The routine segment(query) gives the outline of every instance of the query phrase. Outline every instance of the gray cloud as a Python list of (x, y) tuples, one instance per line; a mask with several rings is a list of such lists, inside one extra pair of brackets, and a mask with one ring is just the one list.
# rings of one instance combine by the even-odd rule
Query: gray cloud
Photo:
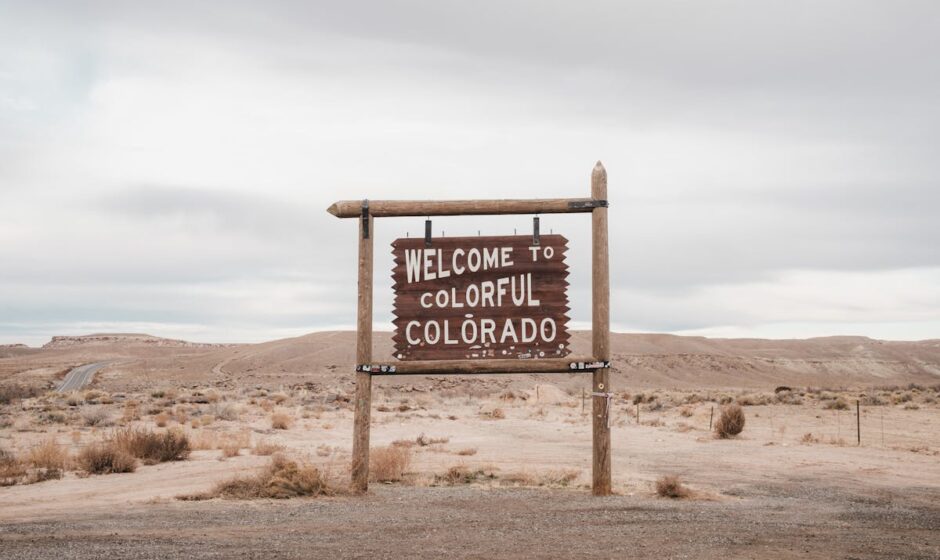
[[(263, 338), (278, 330), (353, 323), (355, 225), (325, 215), (324, 208), (335, 199), (578, 196), (586, 194), (590, 166), (600, 157), (609, 169), (615, 324), (636, 330), (770, 332), (791, 336), (854, 324), (875, 336), (890, 321), (892, 335), (917, 321), (940, 321), (940, 304), (926, 287), (939, 265), (940, 210), (940, 61), (940, 9), (932, 2), (725, 3), (639, 2), (544, 3), (532, 0), (485, 5), (459, 2), (293, 2), (202, 4), (168, 2), (156, 4), (43, 2), (0, 7), (0, 203), (8, 211), (0, 229), (0, 337), (20, 330), (51, 335), (66, 325), (146, 323), (211, 337), (237, 324), (239, 336)], [(545, 222), (571, 238), (573, 318), (587, 321), (588, 231), (582, 217), (550, 217)], [(435, 220), (450, 235), (527, 229), (528, 218)], [(377, 228), (376, 271), (389, 269), (388, 242), (422, 225), (416, 220), (382, 221)], [(843, 303), (841, 283), (864, 278), (900, 298), (891, 305), (875, 305), (862, 290)], [(377, 322), (388, 322), (389, 280), (377, 272)], [(918, 292), (922, 315), (900, 293)], [(892, 305), (910, 310), (893, 316)]]

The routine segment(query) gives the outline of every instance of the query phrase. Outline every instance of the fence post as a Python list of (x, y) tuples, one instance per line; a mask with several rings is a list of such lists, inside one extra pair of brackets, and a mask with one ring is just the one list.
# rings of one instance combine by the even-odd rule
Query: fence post
[(858, 399), (856, 400), (857, 424), (857, 445), (861, 446), (860, 445), (861, 440), (860, 433), (860, 400)]

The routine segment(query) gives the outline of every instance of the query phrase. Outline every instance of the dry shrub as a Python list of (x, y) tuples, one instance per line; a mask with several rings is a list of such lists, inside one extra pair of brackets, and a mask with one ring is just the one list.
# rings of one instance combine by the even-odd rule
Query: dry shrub
[(233, 403), (221, 403), (217, 402), (212, 404), (208, 409), (209, 413), (217, 419), (227, 421), (236, 421), (240, 419), (241, 415), (241, 408)]
[(444, 474), (434, 476), (434, 484), (445, 484), (449, 485), (466, 484), (471, 484), (478, 481), (497, 478), (494, 474), (481, 469), (472, 470), (464, 465), (457, 465), (449, 468)]
[(155, 416), (154, 419), (155, 424), (159, 427), (166, 427), (170, 419), (169, 415), (165, 412), (161, 412)]
[(845, 399), (841, 397), (839, 397), (833, 400), (828, 400), (824, 406), (824, 409), (835, 410), (845, 410), (849, 409), (849, 406)]
[[(190, 432), (190, 444), (192, 450), (209, 450), (216, 449), (219, 444), (218, 434), (216, 432), (203, 430)], [(194, 419), (194, 429), (195, 425), (196, 421)]]
[(801, 438), (801, 443), (808, 444), (819, 443), (819, 438), (815, 436), (810, 432), (806, 432)]
[(290, 428), (293, 422), (292, 418), (289, 414), (282, 412), (276, 412), (271, 415), (271, 425), (273, 429), (277, 429), (286, 430)]
[(104, 392), (96, 390), (89, 390), (84, 393), (84, 399), (86, 403), (95, 404), (100, 399), (106, 395)]
[(119, 447), (112, 440), (87, 446), (76, 456), (76, 463), (78, 468), (90, 474), (101, 474), (134, 472), (136, 468), (136, 459), (127, 452)]
[(471, 456), (476, 455), (477, 451), (477, 448), (465, 448), (458, 451), (456, 455), (465, 456)]
[(688, 406), (682, 406), (679, 411), (681, 416), (687, 418), (693, 416), (694, 412), (694, 407)]
[(505, 419), (505, 413), (502, 409), (497, 407), (490, 410), (481, 411), (479, 415), (485, 418), (496, 419)]
[(19, 400), (38, 396), (42, 393), (42, 389), (37, 386), (31, 386), (15, 384), (5, 384), (0, 386), (0, 405), (4, 405), (9, 404), (15, 400)]
[(222, 457), (225, 458), (229, 458), (239, 456), (241, 449), (238, 444), (228, 442), (221, 445)]
[(69, 462), (69, 455), (68, 450), (58, 444), (54, 438), (49, 438), (28, 451), (25, 462), (34, 469), (29, 475), (25, 482), (28, 484), (61, 478)]
[(659, 478), (655, 483), (655, 489), (658, 496), (666, 498), (680, 499), (691, 497), (691, 491), (683, 485), (679, 477), (675, 475), (668, 475)]
[(206, 414), (199, 418), (199, 424), (204, 427), (213, 424), (215, 420), (214, 416), (210, 414)]
[(280, 405), (284, 403), (289, 399), (288, 395), (282, 392), (272, 394), (269, 398), (277, 405)]
[(124, 409), (122, 415), (122, 419), (125, 423), (140, 419), (139, 405), (138, 401), (134, 400), (129, 401), (125, 402)]
[(266, 412), (271, 412), (274, 408), (274, 404), (272, 401), (268, 400), (264, 400), (259, 403), (260, 408), (261, 408)]
[(188, 436), (181, 429), (177, 428), (161, 432), (155, 432), (140, 428), (124, 428), (114, 432), (111, 439), (118, 447), (131, 455), (140, 459), (146, 464), (154, 464), (162, 462), (183, 460), (188, 458), (192, 448)]
[(30, 449), (26, 459), (27, 463), (36, 468), (42, 469), (64, 471), (68, 463), (69, 455), (68, 450), (56, 442), (55, 438), (50, 438), (44, 440), (38, 445)]
[(419, 446), (423, 447), (436, 444), (445, 444), (449, 442), (449, 437), (430, 438), (426, 436), (422, 433), (416, 438), (415, 443)]
[(90, 407), (82, 411), (81, 415), (83, 423), (87, 426), (93, 427), (98, 426), (107, 426), (112, 423), (111, 416), (107, 409), (102, 406), (97, 406), (95, 407)]
[(269, 456), (274, 454), (283, 450), (285, 446), (262, 440), (256, 443), (253, 447), (251, 451), (253, 455), (264, 456)]
[(745, 424), (745, 417), (742, 407), (736, 404), (731, 404), (722, 408), (718, 419), (715, 424), (715, 431), (717, 438), (724, 439), (735, 437), (743, 431)]
[(412, 452), (410, 448), (397, 446), (388, 446), (370, 450), (370, 479), (374, 481), (383, 482), (394, 482), (401, 481), (406, 470), (410, 464)]
[(268, 466), (258, 475), (234, 478), (220, 483), (210, 492), (194, 496), (182, 496), (181, 499), (205, 499), (215, 497), (230, 499), (258, 499), (265, 498), (284, 499), (303, 496), (333, 495), (337, 492), (336, 488), (327, 481), (327, 477), (317, 468), (308, 464), (299, 464), (280, 455), (275, 455)]
[(11, 452), (4, 449), (0, 448), (0, 487), (15, 485), (23, 479), (27, 474), (26, 466)]

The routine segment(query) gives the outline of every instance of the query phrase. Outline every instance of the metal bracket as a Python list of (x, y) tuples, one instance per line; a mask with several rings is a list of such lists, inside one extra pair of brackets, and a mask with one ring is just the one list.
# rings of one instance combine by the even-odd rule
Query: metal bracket
[(606, 369), (611, 367), (611, 361), (595, 361), (593, 362), (574, 362), (569, 364), (569, 368), (572, 370), (587, 370)]
[(391, 374), (396, 372), (396, 366), (392, 365), (374, 364), (357, 364), (355, 370), (356, 372), (375, 373), (384, 373)]
[(363, 199), (361, 207), (361, 215), (363, 230), (363, 239), (369, 239), (370, 232), (369, 231), (369, 203), (368, 199)]
[(540, 246), (540, 218), (536, 215), (533, 219), (533, 246)]
[(568, 203), (569, 209), (608, 208), (608, 201), (604, 199), (588, 199), (590, 200), (577, 201), (573, 201)]
[(426, 219), (425, 224), (425, 247), (431, 247), (432, 243), (431, 238), (432, 240), (432, 222), (430, 219)]

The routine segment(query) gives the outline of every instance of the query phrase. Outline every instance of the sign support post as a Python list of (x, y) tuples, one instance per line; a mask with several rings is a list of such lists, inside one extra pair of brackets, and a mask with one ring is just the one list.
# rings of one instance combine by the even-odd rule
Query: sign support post
[[(328, 212), (339, 218), (359, 218), (356, 393), (354, 407), (354, 433), (351, 472), (351, 488), (356, 494), (368, 491), (372, 374), (414, 375), (476, 373), (561, 373), (590, 372), (592, 376), (592, 493), (597, 496), (609, 495), (611, 491), (610, 411), (612, 392), (609, 383), (610, 354), (608, 218), (607, 175), (602, 164), (598, 161), (592, 172), (591, 198), (553, 199), (419, 201), (339, 201), (328, 207)], [(545, 214), (550, 213), (592, 213), (592, 355), (526, 359), (509, 359), (494, 357), (479, 359), (436, 360), (430, 359), (374, 363), (372, 354), (374, 217), (470, 215)], [(543, 244), (535, 224), (533, 243), (539, 247)]]
[[(373, 218), (368, 212), (367, 203), (363, 202), (363, 215), (359, 225), (358, 278), (357, 346), (356, 351), (358, 364), (367, 364), (372, 362), (373, 298), (373, 249), (374, 229)], [(354, 435), (352, 457), (352, 491), (363, 494), (368, 488), (371, 403), (371, 373), (357, 370), (354, 421)]]
[[(610, 361), (609, 326), (609, 265), (608, 242), (608, 209), (604, 206), (597, 206), (592, 211), (592, 343), (594, 358), (599, 361)], [(611, 389), (609, 382), (609, 368), (594, 369), (592, 387), (593, 391), (592, 402), (593, 432), (592, 493), (596, 496), (605, 496), (611, 493), (610, 419)], [(607, 174), (601, 162), (597, 162), (593, 170), (591, 183), (592, 197), (595, 200), (607, 201)]]

